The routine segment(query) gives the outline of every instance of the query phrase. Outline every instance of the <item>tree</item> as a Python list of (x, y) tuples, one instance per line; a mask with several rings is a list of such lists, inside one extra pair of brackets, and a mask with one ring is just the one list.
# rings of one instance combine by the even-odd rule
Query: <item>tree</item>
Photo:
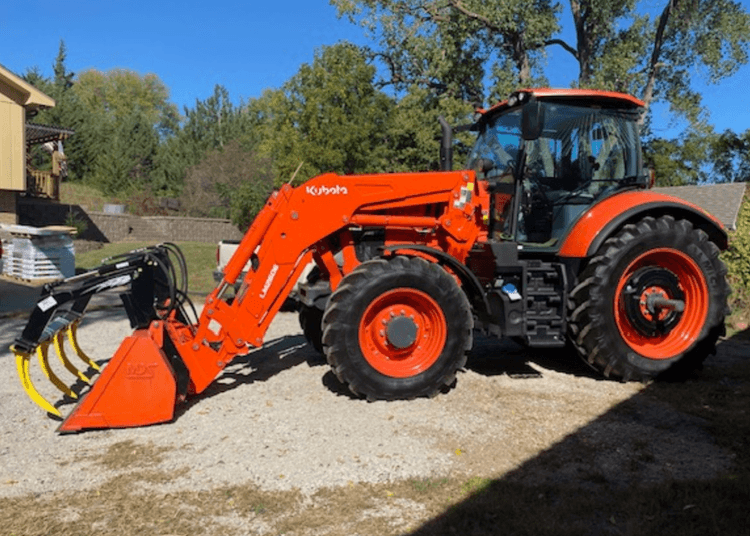
[(748, 48), (750, 41), (750, 16), (739, 2), (728, 0), (666, 0), (665, 5), (653, 29), (650, 54), (643, 70), (647, 79), (640, 94), (648, 106), (655, 100), (662, 99), (670, 103), (672, 110), (682, 114), (694, 124), (701, 119), (701, 97), (690, 85), (691, 73), (701, 72), (709, 83), (715, 83), (733, 74), (748, 61)]
[(176, 106), (169, 101), (169, 91), (156, 74), (140, 75), (136, 72), (125, 69), (115, 69), (105, 72), (92, 69), (81, 73), (72, 88), (85, 105), (93, 112), (109, 122), (115, 123), (123, 120), (135, 110), (156, 129), (161, 138), (174, 133), (178, 126), (180, 118)]
[(100, 190), (107, 194), (128, 194), (133, 192), (146, 190), (155, 193), (163, 193), (151, 183), (151, 175), (159, 142), (158, 136), (149, 117), (136, 107), (132, 112), (113, 123), (107, 130), (106, 143), (102, 144), (94, 165), (92, 181)]
[(270, 163), (258, 157), (251, 151), (246, 150), (236, 141), (228, 141), (224, 146), (207, 152), (200, 162), (190, 167), (187, 171), (184, 188), (180, 198), (182, 207), (186, 213), (193, 216), (230, 218), (242, 231), (246, 230), (254, 217), (263, 206), (273, 186)]
[(750, 182), (750, 129), (741, 134), (737, 134), (731, 131), (727, 131), (715, 137), (712, 141), (710, 151), (710, 156), (712, 163), (712, 169), (711, 182)]
[[(379, 170), (392, 172), (401, 171), (420, 171), (440, 169), (439, 155), (440, 151), (440, 128), (438, 119), (441, 115), (451, 124), (460, 124), (467, 123), (473, 110), (471, 105), (462, 101), (445, 96), (437, 97), (427, 89), (413, 86), (399, 99), (389, 117), (388, 140), (389, 157), (386, 168)], [(455, 137), (454, 149), (456, 163), (468, 153), (467, 144), (473, 143), (474, 134), (458, 133)]]
[(75, 74), (67, 70), (66, 62), (67, 56), (67, 50), (62, 39), (59, 46), (58, 55), (53, 66), (54, 76), (53, 82), (55, 87), (59, 89), (62, 93), (73, 87)]
[[(747, 63), (750, 40), (750, 16), (739, 3), (731, 0), (662, 0), (663, 8), (654, 19), (649, 11), (650, 2), (631, 0), (568, 0), (576, 41), (568, 42), (557, 33), (562, 28), (561, 11), (552, 1), (514, 2), (485, 2), (475, 0), (330, 0), (338, 9), (339, 14), (363, 25), (377, 40), (380, 48), (372, 55), (383, 60), (386, 75), (382, 83), (402, 87), (414, 84), (441, 93), (459, 85), (464, 90), (451, 92), (455, 97), (470, 101), (479, 92), (478, 81), (484, 81), (488, 71), (493, 73), (492, 86), (483, 91), (494, 99), (507, 96), (509, 89), (543, 82), (543, 66), (540, 61), (549, 47), (560, 47), (575, 58), (580, 69), (570, 82), (576, 86), (626, 91), (642, 98), (648, 107), (660, 100), (697, 126), (702, 120), (700, 96), (690, 85), (691, 73), (703, 73), (708, 82), (715, 82), (733, 74), (741, 64)], [(451, 46), (450, 39), (454, 34), (462, 46)]]
[(650, 140), (644, 145), (644, 160), (653, 167), (656, 173), (656, 186), (677, 186), (697, 183), (707, 180), (710, 163), (708, 157), (712, 139), (698, 132), (693, 132), (687, 135), (677, 139), (668, 140), (659, 138)]
[(199, 163), (209, 151), (223, 148), (228, 143), (238, 141), (246, 150), (253, 146), (253, 123), (250, 116), (244, 112), (244, 104), (234, 105), (226, 88), (220, 85), (215, 85), (213, 94), (205, 100), (197, 100), (193, 108), (184, 107), (184, 120), (175, 134), (163, 140), (155, 159), (155, 168), (152, 174), (152, 181), (157, 184), (163, 184), (174, 190), (183, 184), (187, 169)]
[[(330, 0), (338, 9), (338, 14), (363, 25), (380, 48), (371, 55), (381, 61), (387, 70), (380, 85), (393, 85), (397, 91), (417, 86), (430, 89), (434, 93), (480, 105), (489, 94), (506, 96), (509, 89), (543, 82), (540, 69), (543, 48), (558, 28), (558, 6), (550, 0), (532, 0), (524, 2), (484, 2), (479, 0)], [(484, 81), (492, 78), (492, 86), (487, 88)]]
[(152, 74), (143, 75), (124, 69), (116, 69), (106, 72), (91, 70), (81, 73), (70, 89), (79, 107), (85, 109), (86, 119), (76, 137), (81, 136), (80, 142), (85, 146), (85, 159), (88, 166), (85, 175), (87, 180), (109, 194), (129, 193), (135, 190), (146, 190), (155, 195), (173, 195), (178, 188), (154, 173), (157, 163), (158, 149), (162, 141), (172, 136), (179, 125), (179, 115), (175, 106), (168, 99), (169, 91), (158, 77)]
[(393, 100), (375, 88), (373, 82), (375, 70), (356, 46), (344, 42), (319, 50), (312, 64), (303, 64), (295, 75), (280, 90), (267, 91), (261, 98), (248, 102), (248, 110), (257, 129), (258, 149), (261, 155), (273, 161), (278, 182), (287, 182), (302, 163), (296, 179), (301, 180), (326, 172), (350, 174), (381, 170), (388, 165), (388, 119), (394, 105)]

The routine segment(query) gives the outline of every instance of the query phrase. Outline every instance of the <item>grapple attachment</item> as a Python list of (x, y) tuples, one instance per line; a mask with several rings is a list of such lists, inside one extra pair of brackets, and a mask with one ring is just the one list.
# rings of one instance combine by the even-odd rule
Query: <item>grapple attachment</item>
[[(73, 432), (85, 429), (140, 426), (168, 421), (173, 418), (179, 388), (181, 398), (187, 392), (189, 377), (173, 345), (165, 341), (165, 319), (179, 323), (184, 321), (184, 309), (179, 306), (186, 298), (186, 288), (178, 289), (174, 282), (178, 273), (169, 256), (178, 256), (181, 273), (185, 273), (184, 258), (175, 245), (163, 244), (118, 257), (92, 271), (46, 286), (22, 334), (11, 347), (22, 386), (32, 401), (51, 415), (63, 421), (58, 432)], [(77, 338), (77, 329), (92, 296), (98, 292), (125, 287), (121, 297), (135, 332), (124, 340), (103, 371), (82, 349)], [(34, 353), (45, 376), (65, 397), (55, 405), (45, 398), (33, 383), (30, 366)], [(71, 388), (54, 372), (49, 359), (50, 346), (54, 348), (61, 365), (77, 382)], [(66, 400), (80, 400), (68, 417), (64, 419), (58, 407)], [(82, 371), (69, 359), (65, 347), (65, 334), (72, 350), (86, 367)], [(98, 380), (92, 385), (92, 376), (100, 372)], [(80, 393), (90, 386), (89, 392)]]
[[(31, 355), (37, 354), (42, 370), (53, 384), (69, 399), (80, 398), (80, 402), (58, 428), (58, 432), (72, 432), (93, 428), (134, 427), (168, 421), (173, 418), (176, 404), (192, 395), (201, 394), (236, 356), (246, 354), (250, 346), (260, 346), (267, 329), (297, 280), (314, 255), (310, 247), (343, 225), (337, 217), (322, 227), (312, 225), (313, 235), (288, 233), (288, 221), (299, 221), (301, 208), (309, 206), (307, 192), (285, 185), (270, 196), (225, 268), (223, 280), (206, 299), (199, 318), (188, 297), (185, 259), (176, 245), (167, 243), (134, 251), (111, 259), (94, 270), (46, 286), (21, 336), (14, 341), (13, 348), (23, 387), (32, 400), (50, 414), (61, 419), (60, 403), (52, 403), (44, 398), (31, 381), (30, 368)], [(87, 385), (98, 367), (81, 351), (76, 336), (76, 328), (92, 296), (99, 292), (126, 287), (120, 295), (135, 333), (123, 342), (92, 386)], [(64, 366), (76, 379), (77, 387), (69, 388), (53, 373), (48, 356), (50, 346), (54, 347)], [(90, 366), (87, 371), (79, 371), (66, 356), (62, 336), (67, 331), (71, 349)], [(248, 262), (252, 268), (246, 271), (238, 292), (231, 300), (224, 295), (237, 281)], [(320, 180), (329, 186), (335, 175)], [(330, 262), (336, 266), (333, 256), (326, 246)], [(293, 235), (299, 237), (293, 245), (289, 243)]]

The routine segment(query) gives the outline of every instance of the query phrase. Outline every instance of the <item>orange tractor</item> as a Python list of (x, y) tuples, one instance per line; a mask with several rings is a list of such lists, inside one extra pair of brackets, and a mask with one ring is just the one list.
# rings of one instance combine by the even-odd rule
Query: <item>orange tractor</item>
[[(51, 372), (47, 348), (52, 343), (68, 369), (88, 380), (65, 356), (62, 334), (67, 331), (72, 349), (84, 357), (74, 332), (93, 293), (125, 285), (122, 298), (134, 331), (123, 343), (58, 431), (138, 426), (173, 420), (176, 403), (203, 392), (235, 357), (263, 344), (264, 334), (309, 263), (316, 266), (298, 287), (301, 324), (308, 340), (324, 354), (336, 375), (354, 394), (374, 401), (431, 396), (453, 383), (471, 350), (474, 331), (524, 341), (529, 347), (570, 347), (604, 376), (621, 380), (646, 380), (662, 374), (690, 371), (700, 365), (723, 333), (729, 290), (719, 253), (728, 243), (720, 222), (696, 206), (649, 190), (652, 180), (642, 161), (637, 120), (644, 103), (628, 95), (601, 91), (540, 89), (519, 91), (489, 110), (481, 110), (471, 129), (478, 135), (465, 170), (451, 171), (451, 129), (443, 122), (442, 171), (351, 176), (321, 175), (296, 188), (286, 185), (273, 193), (242, 240), (216, 289), (207, 298), (199, 316), (188, 300), (184, 260), (176, 246), (164, 244), (129, 253), (88, 272), (47, 287), (13, 348), (24, 389), (45, 411), (60, 416), (58, 406), (46, 401), (31, 381), (28, 364), (35, 352), (47, 376), (69, 397), (78, 397)], [(239, 283), (238, 278), (248, 263), (250, 268)], [(236, 296), (227, 291), (240, 283)]]

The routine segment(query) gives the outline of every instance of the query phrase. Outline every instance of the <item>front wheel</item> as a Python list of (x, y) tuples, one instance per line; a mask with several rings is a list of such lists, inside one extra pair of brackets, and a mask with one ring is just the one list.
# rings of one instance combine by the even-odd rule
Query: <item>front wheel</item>
[(323, 319), (323, 341), (328, 361), (339, 380), (348, 386), (351, 392), (371, 400), (393, 400), (432, 395), (454, 382), (456, 371), (466, 363), (466, 352), (471, 348), (473, 320), (468, 299), (453, 277), (439, 266), (421, 259), (399, 256), (391, 260), (377, 259), (363, 263), (345, 277), (331, 297)]
[(684, 374), (698, 367), (709, 354), (715, 351), (715, 343), (723, 331), (729, 288), (725, 280), (726, 268), (719, 257), (719, 249), (702, 230), (695, 229), (690, 222), (664, 216), (659, 218), (646, 217), (636, 224), (627, 225), (613, 237), (607, 240), (582, 273), (581, 282), (572, 292), (570, 326), (571, 337), (583, 358), (593, 367), (608, 377), (626, 380), (646, 380), (665, 372)]
[(321, 320), (322, 322), (323, 311), (313, 306), (309, 306), (301, 304), (298, 316), (300, 326), (307, 341), (319, 355), (323, 353)]

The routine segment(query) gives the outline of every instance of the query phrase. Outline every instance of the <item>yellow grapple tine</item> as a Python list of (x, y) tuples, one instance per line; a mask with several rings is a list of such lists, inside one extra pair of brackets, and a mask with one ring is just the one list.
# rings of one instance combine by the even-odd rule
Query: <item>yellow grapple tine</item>
[(15, 354), (17, 369), (23, 388), (32, 401), (47, 412), (62, 418), (61, 414), (54, 406), (41, 396), (32, 383), (29, 373), (29, 368), (30, 354), (16, 350), (14, 346), (11, 346), (11, 351)]
[(46, 376), (54, 386), (67, 396), (74, 399), (78, 398), (77, 394), (73, 391), (55, 375), (49, 365), (49, 359), (48, 352), (49, 342), (43, 342), (37, 348), (37, 353), (39, 362), (42, 369)]
[(77, 329), (79, 321), (78, 320), (69, 325), (67, 332), (68, 339), (70, 344), (80, 359), (86, 363), (90, 367), (100, 373), (101, 368), (89, 357), (83, 351), (80, 347), (77, 340)]
[(55, 334), (53, 338), (55, 349), (60, 360), (67, 370), (84, 382), (91, 385), (90, 379), (73, 365), (67, 357), (63, 347), (62, 332), (60, 331)]

